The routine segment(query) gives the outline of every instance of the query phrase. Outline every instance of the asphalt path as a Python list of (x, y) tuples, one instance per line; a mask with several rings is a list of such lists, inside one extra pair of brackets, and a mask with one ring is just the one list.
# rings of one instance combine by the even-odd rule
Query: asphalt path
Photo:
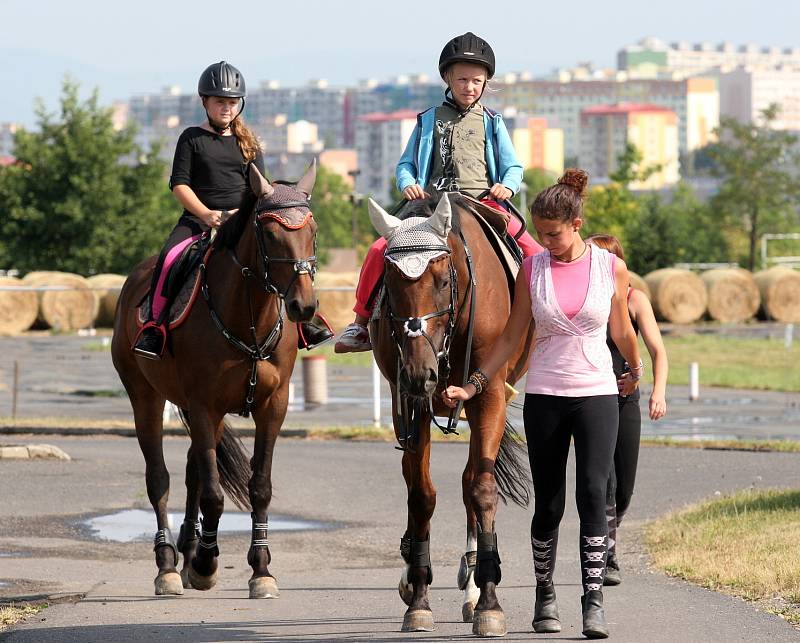
[[(326, 529), (271, 533), (272, 570), (282, 590), (277, 600), (248, 600), (246, 587), (250, 571), (245, 559), (250, 534), (221, 534), (220, 584), (206, 593), (188, 589), (182, 597), (154, 597), (152, 584), (156, 571), (149, 538), (122, 544), (94, 539), (80, 523), (88, 518), (121, 509), (147, 508), (142, 459), (135, 440), (124, 438), (49, 438), (45, 440), (69, 452), (73, 461), (0, 460), (0, 597), (50, 596), (51, 607), (1, 635), (0, 640), (12, 642), (101, 641), (453, 640), (472, 637), (470, 625), (460, 622), (461, 593), (455, 587), (458, 562), (464, 546), (464, 513), (460, 498), (460, 474), (466, 458), (466, 444), (435, 443), (431, 467), (439, 495), (432, 527), (433, 588), (430, 595), (437, 631), (410, 635), (399, 632), (405, 607), (395, 591), (402, 563), (397, 549), (407, 516), (399, 453), (386, 443), (280, 440), (275, 457), (273, 513), (323, 522)], [(781, 619), (742, 601), (669, 578), (651, 569), (639, 535), (649, 519), (694, 501), (746, 487), (800, 487), (799, 455), (662, 448), (643, 448), (635, 498), (619, 537), (624, 583), (605, 590), (606, 612), (614, 642), (798, 641), (800, 633)], [(570, 460), (568, 507), (562, 526), (556, 578), (563, 633), (538, 636), (531, 631), (534, 591), (529, 535), (530, 508), (500, 507), (496, 526), (504, 570), (499, 596), (508, 618), (508, 640), (581, 640), (577, 517), (572, 494), (574, 479)], [(187, 440), (173, 437), (165, 441), (167, 464), (173, 476), (170, 510), (182, 511), (184, 492), (182, 478)]]

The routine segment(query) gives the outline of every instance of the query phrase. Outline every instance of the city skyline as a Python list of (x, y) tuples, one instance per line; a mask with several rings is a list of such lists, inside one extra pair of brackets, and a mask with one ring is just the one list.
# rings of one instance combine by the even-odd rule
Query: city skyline
[[(75, 7), (49, 1), (34, 6), (17, 0), (5, 0), (0, 57), (9, 62), (0, 109), (0, 122), (14, 121), (26, 126), (34, 125), (34, 97), (41, 97), (49, 111), (55, 109), (65, 73), (79, 82), (84, 96), (97, 86), (103, 105), (139, 94), (158, 93), (164, 86), (179, 85), (184, 93), (192, 93), (199, 70), (214, 59), (227, 58), (241, 69), (252, 85), (273, 78), (285, 86), (300, 86), (315, 78), (326, 78), (333, 86), (353, 85), (366, 77), (382, 81), (403, 74), (425, 74), (435, 80), (435, 63), (444, 40), (455, 34), (471, 29), (491, 41), (498, 55), (498, 72), (527, 71), (539, 77), (558, 67), (569, 67), (586, 60), (598, 67), (614, 67), (618, 50), (650, 34), (665, 41), (753, 43), (763, 46), (793, 47), (798, 45), (790, 26), (800, 17), (800, 3), (777, 2), (783, 19), (766, 21), (758, 3), (746, 1), (693, 3), (683, 0), (645, 10), (634, 0), (619, 0), (600, 7), (587, 2), (574, 2), (569, 13), (551, 11), (523, 2), (508, 12), (515, 20), (468, 20), (486, 9), (485, 3), (467, 0), (459, 4), (458, 15), (409, 16), (409, 41), (420, 44), (410, 49), (396, 27), (386, 29), (395, 19), (365, 0), (346, 0), (337, 4), (308, 0), (303, 15), (314, 17), (301, 23), (283, 6), (244, 8), (223, 27), (211, 23), (218, 6), (206, 1), (157, 5), (149, 0), (125, 8), (125, 15), (97, 0), (85, 0), (76, 14)], [(257, 36), (225, 39), (218, 30), (241, 31), (237, 23), (258, 27)], [(128, 37), (122, 37), (116, 25), (124, 19)], [(433, 3), (446, 9), (451, 5)]]

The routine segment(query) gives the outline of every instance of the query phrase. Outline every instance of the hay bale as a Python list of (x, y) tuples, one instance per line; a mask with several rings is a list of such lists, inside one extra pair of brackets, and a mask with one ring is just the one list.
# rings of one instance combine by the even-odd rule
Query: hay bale
[(29, 329), (37, 319), (38, 301), (35, 291), (18, 291), (2, 290), (3, 287), (22, 287), (26, 285), (19, 279), (11, 277), (0, 277), (0, 335), (16, 335)]
[(321, 271), (316, 275), (315, 284), (316, 288), (331, 287), (351, 287), (351, 290), (330, 292), (317, 291), (319, 302), (319, 310), (327, 319), (337, 333), (353, 320), (354, 316), (353, 307), (355, 303), (355, 289), (358, 279), (359, 272), (334, 272)]
[(733, 323), (747, 320), (754, 316), (758, 310), (760, 302), (760, 292), (752, 275), (749, 271), (739, 268), (719, 268), (706, 271), (701, 276), (706, 286), (708, 295), (708, 305), (707, 314), (711, 319), (726, 323)]
[(781, 266), (777, 266), (755, 273), (754, 278), (761, 295), (761, 313), (765, 318), (783, 322), (800, 322), (800, 272)]
[(39, 305), (37, 323), (60, 331), (70, 331), (91, 326), (99, 310), (99, 299), (91, 289), (87, 280), (79, 275), (62, 272), (38, 271), (27, 274), (23, 279), (24, 284), (32, 286), (54, 286), (66, 288), (63, 290), (55, 290), (41, 291), (37, 293)]
[(707, 302), (707, 295), (705, 285), (700, 277), (688, 270), (673, 268), (655, 270), (645, 276), (645, 282), (652, 292), (651, 301), (656, 317), (661, 320), (676, 323), (691, 323), (700, 319), (706, 310)]
[(97, 316), (94, 322), (94, 326), (113, 327), (116, 308), (121, 289), (127, 277), (122, 275), (107, 273), (95, 275), (87, 278), (87, 280), (99, 299), (99, 308)]
[(629, 270), (630, 286), (633, 288), (642, 292), (646, 295), (648, 299), (651, 299), (651, 293), (650, 289), (644, 279), (639, 275)]

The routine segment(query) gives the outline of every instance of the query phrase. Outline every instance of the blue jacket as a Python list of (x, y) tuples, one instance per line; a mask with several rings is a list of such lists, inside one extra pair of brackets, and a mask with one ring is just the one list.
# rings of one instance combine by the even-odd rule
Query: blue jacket
[[(484, 107), (485, 147), (485, 158), (489, 177), (491, 184), (500, 183), (516, 194), (522, 181), (523, 169), (516, 156), (508, 131), (500, 114)], [(432, 160), (436, 106), (417, 115), (417, 125), (396, 168), (396, 185), (401, 192), (410, 185), (417, 183), (424, 188), (429, 182)]]

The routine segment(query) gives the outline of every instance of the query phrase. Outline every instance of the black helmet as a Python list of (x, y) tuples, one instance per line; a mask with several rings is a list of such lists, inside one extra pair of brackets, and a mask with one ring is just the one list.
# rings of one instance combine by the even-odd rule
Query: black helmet
[(214, 96), (230, 98), (243, 98), (247, 95), (244, 78), (237, 68), (224, 61), (208, 66), (200, 77), (198, 84), (198, 92), (200, 96)]
[(488, 79), (492, 78), (495, 72), (495, 55), (490, 45), (484, 40), (471, 32), (467, 32), (450, 40), (442, 50), (439, 60), (439, 70), (442, 77), (449, 66), (458, 62), (464, 62), (478, 64), (488, 67)]

